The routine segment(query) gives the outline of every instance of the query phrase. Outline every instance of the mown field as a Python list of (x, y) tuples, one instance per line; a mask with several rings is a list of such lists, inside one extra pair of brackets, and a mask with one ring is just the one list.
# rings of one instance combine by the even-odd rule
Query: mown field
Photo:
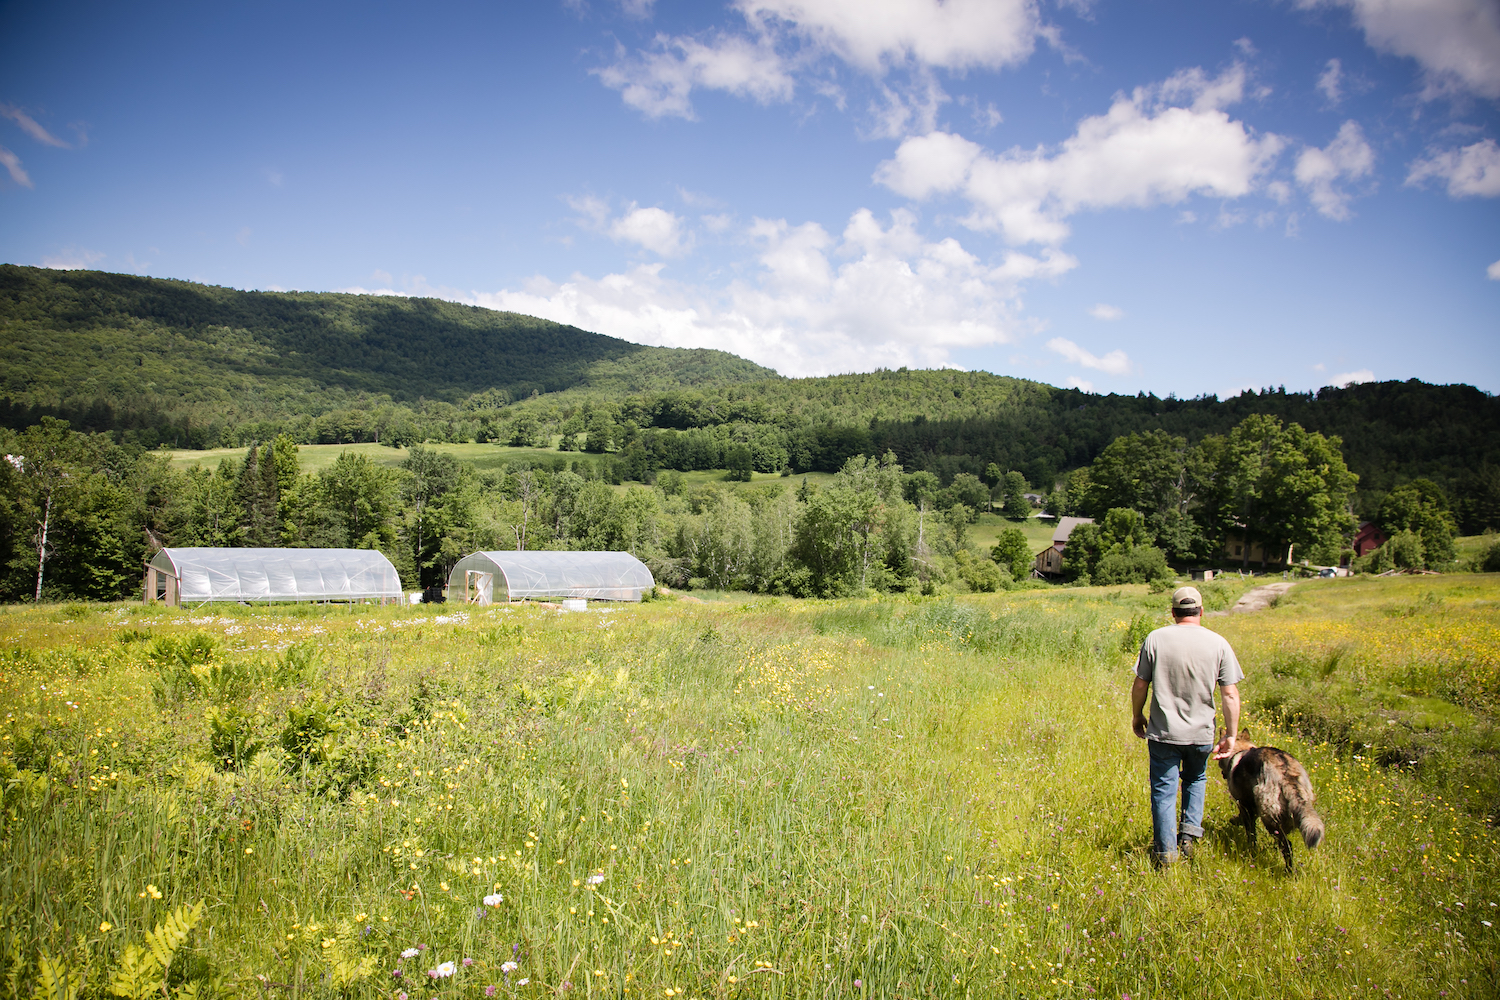
[[(1191, 862), (1164, 873), (1150, 867), (1145, 751), (1126, 725), (1132, 646), (1163, 617), (1165, 598), (1136, 588), (1029, 591), (959, 599), (665, 601), (572, 614), (542, 609), (56, 606), (0, 613), (0, 766), (5, 792), (0, 849), (0, 992), (12, 996), (198, 995), (276, 997), (1132, 997), (1494, 997), (1500, 990), (1495, 716), (1500, 687), (1500, 576), (1466, 576), (1306, 581), (1268, 612), (1208, 619), (1242, 651), (1250, 733), (1294, 752), (1310, 767), (1329, 837), (1288, 875), (1266, 836), (1251, 854), (1217, 774), (1211, 778), (1204, 846)], [(1206, 594), (1220, 608), (1238, 595), (1222, 585)]]
[[(429, 450), (447, 455), (480, 471), (503, 470), (508, 464), (526, 462), (549, 467), (558, 459), (592, 462), (601, 456), (580, 452), (559, 452), (553, 449), (513, 447), (491, 444), (437, 442), (422, 445)], [(397, 466), (409, 456), (409, 450), (371, 443), (334, 445), (298, 445), (298, 458), (301, 472), (316, 473), (329, 467), (345, 452), (362, 455), (379, 464)], [(243, 448), (220, 448), (205, 450), (180, 449), (167, 452), (174, 468), (185, 469), (200, 465), (214, 469), (225, 457), (242, 462), (247, 450)], [(753, 472), (752, 483), (759, 484), (778, 482), (800, 484), (805, 477), (809, 482), (821, 485), (833, 480), (833, 473), (819, 472), (798, 473), (795, 477), (783, 477), (776, 473)], [(734, 488), (744, 484), (726, 480), (727, 470), (704, 470), (681, 473), (684, 483), (691, 486), (712, 482)]]

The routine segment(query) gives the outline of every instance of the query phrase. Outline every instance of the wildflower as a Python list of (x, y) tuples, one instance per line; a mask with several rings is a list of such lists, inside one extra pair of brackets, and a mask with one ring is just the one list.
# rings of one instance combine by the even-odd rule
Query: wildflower
[(486, 997), (494, 997), (498, 991), (498, 987), (494, 985), (490, 985), (486, 987), (484, 992)]
[(474, 964), (474, 960), (469, 957), (465, 957), (462, 961), (462, 965), (466, 968), (470, 967)]
[(497, 906), (503, 901), (503, 896), (499, 892), (485, 896), (483, 900), (484, 905), (492, 907)]
[(428, 972), (429, 976), (433, 978), (444, 978), (451, 977), (456, 971), (455, 962), (449, 961), (441, 964)]
[(162, 898), (162, 892), (153, 884), (148, 884), (145, 890), (138, 894), (139, 898), (144, 898), (148, 897), (158, 900)]
[(408, 1000), (408, 995), (404, 992), (399, 992), (397, 1000)]
[(106, 933), (112, 929), (112, 924), (106, 921), (100, 923), (99, 930)]
[(853, 984), (856, 989), (862, 989), (863, 984), (861, 979), (855, 979)]
[(445, 882), (440, 882), (440, 890), (444, 892), (449, 891), (449, 885)]
[(417, 948), (407, 948), (401, 952), (401, 957), (404, 959), (409, 959), (417, 956), (419, 952)]
[(501, 971), (507, 974), (515, 970), (519, 965), (514, 961), (507, 961), (501, 964)]
[(600, 884), (605, 880), (606, 876), (602, 874), (595, 874), (589, 876), (587, 880), (589, 884), (594, 885)]

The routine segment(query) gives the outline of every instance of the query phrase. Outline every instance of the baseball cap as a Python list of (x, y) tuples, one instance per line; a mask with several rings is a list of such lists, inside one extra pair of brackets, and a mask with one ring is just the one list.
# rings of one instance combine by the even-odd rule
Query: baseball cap
[(1174, 611), (1191, 610), (1202, 611), (1202, 598), (1200, 592), (1193, 586), (1184, 586), (1175, 591), (1172, 598), (1172, 607)]

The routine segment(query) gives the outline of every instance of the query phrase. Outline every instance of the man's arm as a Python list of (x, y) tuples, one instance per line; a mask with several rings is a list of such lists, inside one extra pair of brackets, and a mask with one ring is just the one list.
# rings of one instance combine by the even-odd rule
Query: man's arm
[(1147, 700), (1149, 683), (1139, 677), (1135, 677), (1131, 691), (1132, 727), (1136, 736), (1142, 739), (1146, 738), (1147, 720), (1143, 714), (1143, 710)]
[(1220, 687), (1220, 698), (1225, 720), (1225, 732), (1213, 755), (1213, 759), (1222, 759), (1230, 756), (1239, 725), (1240, 699), (1237, 684), (1227, 684)]

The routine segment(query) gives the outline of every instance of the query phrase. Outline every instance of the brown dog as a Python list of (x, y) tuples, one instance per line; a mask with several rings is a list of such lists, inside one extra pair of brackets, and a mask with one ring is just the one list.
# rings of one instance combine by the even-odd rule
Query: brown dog
[(1242, 729), (1234, 742), (1230, 755), (1219, 761), (1230, 794), (1240, 806), (1239, 822), (1244, 825), (1251, 848), (1256, 846), (1255, 822), (1258, 816), (1281, 850), (1288, 871), (1292, 870), (1292, 851), (1288, 834), (1298, 828), (1308, 849), (1316, 848), (1323, 839), (1325, 827), (1314, 806), (1315, 798), (1306, 769), (1290, 754), (1274, 747), (1259, 747), (1249, 741)]

